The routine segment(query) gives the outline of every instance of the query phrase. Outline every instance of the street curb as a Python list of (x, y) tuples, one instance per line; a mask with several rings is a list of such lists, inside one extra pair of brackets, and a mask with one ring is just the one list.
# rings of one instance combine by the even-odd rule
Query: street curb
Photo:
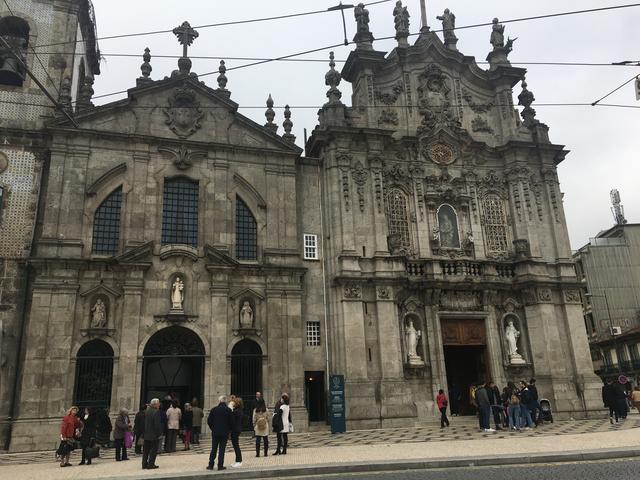
[(551, 453), (496, 455), (487, 455), (475, 457), (456, 457), (410, 460), (397, 460), (373, 462), (355, 462), (312, 465), (306, 466), (282, 466), (248, 470), (228, 470), (224, 472), (210, 471), (183, 473), (174, 473), (166, 475), (143, 475), (126, 478), (133, 480), (143, 479), (162, 480), (188, 479), (193, 480), (209, 480), (214, 476), (224, 479), (240, 480), (260, 478), (270, 478), (357, 473), (450, 468), (517, 465), (601, 460), (640, 457), (640, 447), (629, 447), (625, 448), (585, 450)]

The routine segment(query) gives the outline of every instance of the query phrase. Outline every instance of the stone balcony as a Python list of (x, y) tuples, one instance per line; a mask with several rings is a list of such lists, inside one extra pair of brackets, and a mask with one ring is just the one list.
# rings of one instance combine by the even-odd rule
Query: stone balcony
[(418, 260), (416, 261), (408, 260), (405, 264), (407, 276), (411, 279), (425, 279), (459, 281), (489, 281), (510, 282), (516, 275), (516, 267), (512, 263), (489, 261), (455, 260)]

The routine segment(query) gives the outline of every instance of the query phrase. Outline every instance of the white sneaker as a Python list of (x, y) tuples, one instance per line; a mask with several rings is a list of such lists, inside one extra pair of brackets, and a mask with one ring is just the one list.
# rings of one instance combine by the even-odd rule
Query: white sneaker
[(492, 432), (496, 432), (496, 430), (491, 428), (487, 429), (484, 431), (490, 433)]
[(242, 466), (242, 463), (240, 462), (234, 462), (236, 463), (232, 464), (232, 468), (238, 468)]

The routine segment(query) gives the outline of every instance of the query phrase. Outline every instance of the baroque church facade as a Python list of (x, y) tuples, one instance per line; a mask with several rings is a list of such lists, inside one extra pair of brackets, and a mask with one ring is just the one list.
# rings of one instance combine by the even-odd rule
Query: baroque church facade
[[(16, 391), (17, 405), (11, 420), (11, 450), (39, 449), (55, 439), (61, 413), (70, 405), (133, 409), (155, 397), (172, 395), (185, 402), (196, 396), (206, 408), (213, 405), (220, 394), (232, 392), (250, 399), (259, 389), (271, 405), (283, 391), (289, 393), (297, 430), (327, 418), (327, 375), (345, 375), (347, 427), (352, 429), (417, 424), (438, 418), (433, 399), (439, 388), (458, 387), (468, 399), (467, 387), (490, 378), (499, 384), (536, 375), (539, 389), (561, 415), (581, 416), (599, 407), (599, 379), (594, 375), (585, 332), (556, 169), (568, 152), (549, 140), (547, 126), (537, 120), (523, 70), (507, 60), (513, 44), (498, 21), (494, 21), (488, 70), (457, 50), (454, 15), (443, 13), (444, 42), (426, 26), (410, 45), (408, 15), (399, 1), (394, 12), (398, 46), (389, 53), (375, 50), (366, 8), (356, 6), (356, 46), (339, 73), (330, 54), (327, 101), (319, 111), (319, 122), (303, 150), (296, 145), (288, 106), (280, 136), (271, 98), (267, 101), (266, 124), (260, 125), (240, 114), (228, 88), (224, 61), (220, 65), (216, 88), (206, 85), (192, 72), (187, 50), (198, 34), (185, 22), (174, 31), (185, 52), (171, 76), (153, 81), (150, 52), (144, 52), (142, 74), (125, 99), (95, 107), (91, 102), (91, 78), (73, 99), (73, 80), (62, 75), (60, 103), (75, 114), (70, 119), (60, 114), (43, 125), (43, 170), (33, 244), (28, 260), (30, 271)], [(353, 84), (352, 107), (342, 102), (342, 80)], [(513, 102), (513, 88), (521, 83), (522, 120)]]

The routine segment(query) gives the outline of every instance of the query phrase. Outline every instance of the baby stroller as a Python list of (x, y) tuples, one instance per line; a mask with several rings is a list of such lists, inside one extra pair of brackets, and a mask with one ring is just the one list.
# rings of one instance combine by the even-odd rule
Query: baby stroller
[(549, 422), (553, 423), (553, 418), (551, 405), (549, 400), (544, 398), (540, 399), (541, 415), (541, 420), (545, 422)]

